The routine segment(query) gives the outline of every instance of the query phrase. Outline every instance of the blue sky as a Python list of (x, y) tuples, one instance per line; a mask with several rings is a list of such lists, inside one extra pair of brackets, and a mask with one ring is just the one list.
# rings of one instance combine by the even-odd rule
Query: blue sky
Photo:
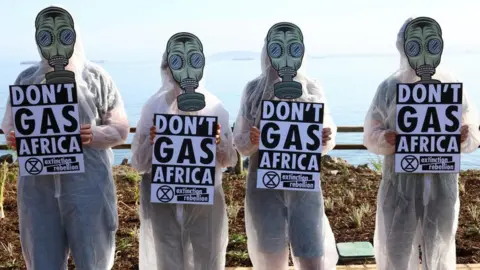
[(480, 0), (437, 0), (433, 1), (421, 0), (396, 1), (386, 0), (338, 0), (334, 1), (316, 0), (204, 0), (129, 0), (58, 0), (54, 2), (39, 0), (1, 0), (0, 23), (2, 30), (0, 59), (13, 60), (37, 60), (38, 56), (34, 39), (34, 20), (37, 13), (43, 8), (52, 4), (61, 5), (71, 12), (83, 38), (88, 59), (104, 59), (110, 61), (160, 59), (169, 37), (180, 30), (195, 33), (203, 42), (206, 54), (234, 50), (260, 51), (265, 34), (273, 23), (280, 21), (290, 21), (299, 25), (304, 33), (307, 53), (313, 54), (394, 52), (396, 33), (406, 18), (412, 15), (431, 16), (439, 22), (443, 30), (446, 50), (453, 48), (476, 49), (480, 48), (480, 17), (477, 12), (480, 8)]

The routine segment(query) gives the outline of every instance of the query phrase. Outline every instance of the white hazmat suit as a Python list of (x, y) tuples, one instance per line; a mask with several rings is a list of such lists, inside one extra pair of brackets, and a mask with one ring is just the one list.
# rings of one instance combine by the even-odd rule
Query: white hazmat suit
[[(228, 240), (228, 227), (226, 207), (222, 184), (222, 168), (234, 166), (237, 160), (236, 152), (233, 146), (233, 138), (228, 121), (229, 117), (227, 112), (220, 101), (203, 87), (203, 81), (199, 81), (199, 87), (194, 91), (205, 96), (206, 107), (200, 111), (192, 112), (180, 111), (177, 106), (177, 97), (183, 92), (174, 79), (167, 63), (167, 52), (163, 56), (161, 67), (162, 87), (147, 102), (142, 109), (141, 117), (138, 123), (132, 146), (132, 166), (143, 174), (140, 191), (141, 196), (140, 211), (140, 243), (139, 266), (141, 270), (220, 270), (225, 268), (225, 259)], [(221, 126), (221, 141), (217, 146), (215, 180), (214, 205), (163, 204), (150, 202), (151, 187), (152, 147), (150, 143), (150, 128), (152, 127), (154, 114), (171, 114), (217, 116), (218, 122)]]
[[(397, 46), (401, 56), (400, 69), (380, 84), (365, 119), (364, 128), (364, 144), (370, 152), (385, 156), (383, 167), (383, 177), (378, 193), (376, 223), (374, 242), (376, 260), (378, 269), (385, 270), (418, 270), (419, 260), (418, 246), (421, 245), (423, 269), (434, 270), (451, 270), (456, 268), (455, 234), (457, 229), (459, 209), (458, 174), (418, 174), (396, 173), (394, 159), (395, 147), (387, 142), (385, 138), (385, 133), (390, 130), (395, 131), (396, 115), (396, 89), (398, 83), (414, 83), (420, 79), (409, 65), (408, 60), (404, 52), (404, 32), (406, 25), (414, 18), (409, 18), (398, 33)], [(462, 107), (462, 125), (467, 125), (469, 129), (468, 138), (461, 145), (461, 153), (475, 152), (480, 143), (479, 125), (476, 108), (469, 99), (464, 88)], [(437, 69), (433, 78), (443, 82), (458, 82), (454, 77)]]
[[(85, 173), (48, 176), (29, 176), (19, 177), (17, 197), (21, 245), (27, 268), (31, 270), (48, 270), (67, 269), (67, 259), (70, 248), (77, 270), (96, 270), (111, 269), (113, 265), (115, 246), (115, 235), (118, 225), (118, 221), (116, 192), (112, 172), (113, 153), (110, 148), (124, 142), (128, 136), (129, 126), (122, 99), (110, 76), (101, 67), (86, 60), (77, 24), (75, 26), (77, 36), (73, 54), (66, 69), (74, 72), (78, 95), (80, 124), (91, 124), (93, 136), (91, 143), (83, 146), (84, 153)], [(21, 72), (14, 84), (19, 85), (39, 84), (44, 82), (46, 73), (54, 70), (42, 56), (42, 61)], [(3, 131), (7, 134), (14, 130), (10, 101), (8, 100), (2, 124)]]
[[(261, 75), (247, 84), (244, 90), (238, 115), (234, 129), (234, 142), (237, 149), (243, 156), (250, 156), (245, 204), (246, 212), (246, 229), (248, 241), (248, 252), (255, 269), (268, 270), (281, 270), (288, 269), (289, 245), (291, 245), (295, 269), (322, 270), (333, 270), (338, 260), (334, 236), (324, 211), (323, 193), (296, 191), (268, 190), (256, 188), (258, 161), (258, 145), (251, 144), (250, 137), (250, 131), (253, 126), (259, 127), (261, 115), (261, 100), (278, 100), (274, 95), (274, 84), (281, 81), (276, 71), (272, 66), (266, 50), (266, 40), (261, 57)], [(303, 63), (294, 80), (302, 84), (303, 95), (294, 101), (305, 102), (326, 103), (325, 94), (318, 84), (304, 75), (306, 62), (304, 57)], [(324, 113), (324, 128), (330, 128), (332, 133), (331, 139), (322, 150), (323, 155), (335, 147), (336, 126), (331, 117), (327, 104)]]

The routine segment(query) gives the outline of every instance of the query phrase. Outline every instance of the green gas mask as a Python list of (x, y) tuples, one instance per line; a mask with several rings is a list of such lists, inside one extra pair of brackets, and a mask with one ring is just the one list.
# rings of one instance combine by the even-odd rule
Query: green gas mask
[(302, 85), (292, 79), (296, 76), (297, 70), (301, 67), (304, 54), (304, 50), (303, 35), (299, 27), (291, 23), (285, 22), (275, 24), (271, 27), (267, 35), (267, 52), (273, 67), (278, 73), (282, 80), (282, 82), (276, 83), (274, 86), (274, 93), (277, 98), (284, 99), (292, 99), (299, 98), (302, 94)]
[(74, 73), (65, 69), (69, 62), (69, 58), (73, 55), (76, 38), (76, 34), (74, 28), (74, 24), (72, 16), (64, 9), (57, 7), (48, 7), (39, 12), (36, 18), (35, 23), (36, 30), (35, 34), (37, 46), (38, 46), (42, 55), (48, 62), (50, 66), (54, 68), (54, 72), (50, 72), (45, 75), (47, 83), (69, 83), (75, 81)]
[(410, 66), (415, 70), (417, 75), (421, 78), (421, 82), (439, 82), (436, 80), (432, 80), (432, 76), (435, 74), (435, 70), (440, 63), (443, 50), (443, 45), (442, 32), (439, 24), (433, 19), (426, 17), (420, 17), (414, 19), (408, 23), (405, 29), (404, 42), (404, 51), (408, 59)]
[(193, 34), (185, 32), (181, 32), (174, 35), (170, 38), (167, 44), (167, 59), (169, 68), (173, 77), (184, 93), (178, 96), (177, 99), (178, 108), (183, 111), (197, 111), (203, 109), (205, 106), (205, 98), (203, 94), (199, 93), (195, 93), (195, 89), (199, 87), (199, 82), (203, 76), (203, 71), (205, 64), (205, 58), (203, 52), (203, 46), (200, 40)]

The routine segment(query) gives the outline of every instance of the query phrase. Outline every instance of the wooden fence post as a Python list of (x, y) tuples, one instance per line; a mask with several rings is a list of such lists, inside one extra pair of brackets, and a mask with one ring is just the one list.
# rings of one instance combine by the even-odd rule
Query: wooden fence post
[[(238, 150), (235, 149), (237, 156), (237, 162), (234, 169), (234, 173), (238, 175), (239, 174), (243, 173), (243, 162), (242, 157), (238, 151)], [(232, 132), (233, 132), (235, 124), (235, 122), (232, 127)]]

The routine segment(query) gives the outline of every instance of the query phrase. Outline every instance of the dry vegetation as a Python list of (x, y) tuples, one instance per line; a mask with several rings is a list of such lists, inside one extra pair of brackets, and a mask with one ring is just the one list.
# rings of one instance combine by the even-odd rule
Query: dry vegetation
[[(380, 179), (379, 171), (381, 164), (373, 162), (374, 171), (365, 165), (356, 167), (351, 166), (341, 160), (335, 160), (327, 157), (322, 164), (323, 179), (322, 183), (326, 212), (335, 235), (337, 242), (354, 241), (368, 241), (373, 243), (373, 237), (376, 207), (376, 196)], [(116, 240), (116, 248), (115, 269), (138, 269), (138, 243), (139, 221), (137, 209), (139, 192), (138, 186), (139, 176), (130, 166), (117, 166), (115, 171), (119, 205), (120, 224)], [(461, 175), (460, 182), (461, 208), (459, 224), (457, 235), (457, 256), (458, 263), (480, 263), (480, 171), (464, 171)], [(244, 209), (243, 205), (244, 197), (245, 174), (241, 175), (225, 174), (223, 182), (226, 199), (228, 205), (229, 229), (230, 234), (227, 255), (227, 266), (251, 266), (248, 255), (244, 225)], [(25, 269), (21, 253), (18, 230), (18, 219), (16, 205), (16, 165), (10, 165), (6, 174), (4, 197), (5, 218), (0, 219), (0, 269)], [(0, 177), (4, 174), (3, 168)]]

